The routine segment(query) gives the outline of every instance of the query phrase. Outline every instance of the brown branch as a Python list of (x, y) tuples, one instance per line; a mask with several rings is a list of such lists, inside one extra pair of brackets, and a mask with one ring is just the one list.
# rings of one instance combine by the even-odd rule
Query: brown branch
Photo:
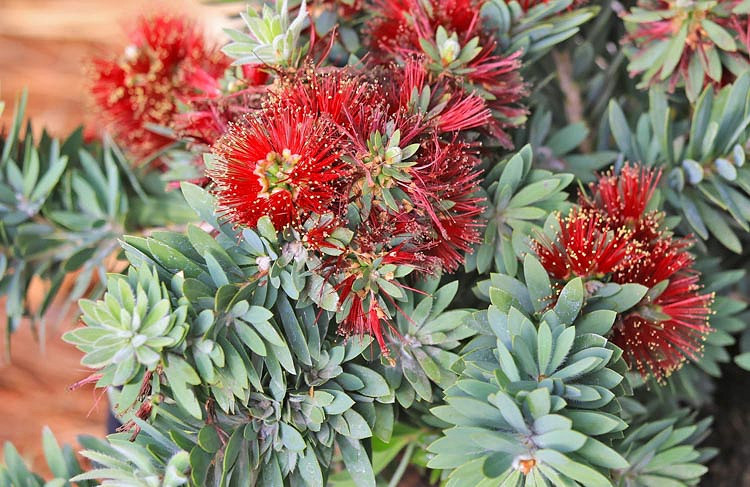
[[(573, 78), (573, 68), (569, 52), (565, 51), (553, 50), (551, 54), (554, 61), (559, 85), (562, 92), (565, 98), (564, 108), (567, 120), (571, 124), (579, 122), (585, 122), (583, 115), (583, 103), (578, 85)], [(592, 149), (590, 140), (587, 138), (578, 146), (582, 152), (590, 152)]]

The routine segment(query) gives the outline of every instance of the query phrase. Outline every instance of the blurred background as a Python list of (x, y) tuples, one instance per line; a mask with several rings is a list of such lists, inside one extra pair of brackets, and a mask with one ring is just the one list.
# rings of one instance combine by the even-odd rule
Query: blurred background
[[(139, 13), (166, 8), (187, 12), (202, 23), (209, 34), (219, 37), (224, 12), (237, 10), (237, 4), (219, 8), (202, 5), (196, 0), (149, 1), (97, 0), (0, 0), (0, 99), (6, 102), (5, 112), (0, 120), (0, 132), (7, 125), (12, 115), (14, 101), (25, 87), (29, 92), (27, 113), (33, 121), (34, 132), (38, 134), (45, 127), (53, 136), (62, 137), (90, 119), (88, 113), (86, 66), (91, 56), (105, 56), (123, 49), (126, 42), (124, 32)], [(46, 338), (40, 342), (26, 322), (12, 337), (12, 359), (8, 363), (0, 353), (0, 457), (4, 442), (12, 441), (30, 464), (43, 472), (44, 464), (41, 446), (41, 433), (43, 425), (49, 425), (61, 443), (74, 443), (78, 434), (104, 435), (107, 409), (106, 398), (89, 386), (70, 393), (67, 387), (89, 374), (79, 364), (80, 357), (76, 349), (60, 341), (61, 333), (77, 325), (75, 316), (52, 311), (46, 325)], [(5, 330), (4, 303), (0, 301), (0, 319)], [(2, 332), (0, 347), (4, 348), (6, 338)], [(44, 282), (36, 286), (41, 291)]]

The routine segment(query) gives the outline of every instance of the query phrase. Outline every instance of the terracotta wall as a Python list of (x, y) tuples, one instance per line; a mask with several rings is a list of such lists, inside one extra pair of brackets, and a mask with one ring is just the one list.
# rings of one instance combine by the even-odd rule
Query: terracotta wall
[(0, 0), (0, 99), (6, 100), (6, 112), (1, 120), (7, 122), (13, 99), (26, 87), (29, 91), (29, 112), (38, 126), (45, 126), (54, 133), (62, 134), (78, 126), (86, 115), (87, 108), (85, 66), (87, 59), (96, 54), (104, 54), (122, 46), (124, 41), (122, 32), (132, 18), (139, 13), (162, 9), (186, 12), (200, 20), (211, 35), (220, 36), (224, 13), (238, 10), (242, 3), (219, 6), (200, 5), (198, 0), (144, 1), (114, 0)]
[[(158, 3), (146, 1), (140, 3), (125, 0), (0, 0), (0, 98), (6, 102), (6, 110), (0, 122), (0, 128), (9, 120), (14, 98), (26, 86), (29, 92), (28, 114), (32, 117), (37, 132), (44, 125), (55, 135), (62, 136), (83, 122), (87, 114), (86, 80), (83, 67), (90, 56), (110, 52), (123, 46), (123, 29), (137, 13), (159, 8), (168, 8), (187, 11), (206, 24), (207, 31), (218, 35), (224, 12), (217, 7), (199, 6), (197, 1), (179, 0)], [(24, 457), (38, 467), (42, 465), (41, 429), (48, 424), (61, 441), (73, 442), (78, 434), (104, 434), (105, 403), (95, 406), (98, 395), (90, 388), (68, 393), (67, 386), (88, 375), (78, 364), (80, 357), (76, 350), (60, 341), (60, 334), (77, 324), (69, 317), (53, 315), (47, 322), (46, 348), (42, 351), (27, 322), (12, 338), (12, 363), (4, 363), (0, 356), (0, 451), (5, 441), (14, 441)], [(4, 305), (0, 299), (0, 346), (3, 346), (5, 319), (2, 312)], [(236, 11), (241, 4), (234, 4), (223, 11)]]

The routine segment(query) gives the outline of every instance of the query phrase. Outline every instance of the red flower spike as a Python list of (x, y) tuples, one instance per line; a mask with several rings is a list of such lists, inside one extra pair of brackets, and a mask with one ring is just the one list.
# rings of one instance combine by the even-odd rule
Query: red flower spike
[[(450, 142), (441, 141), (437, 136), (442, 124), (453, 130), (463, 129), (489, 117), (486, 107), (475, 110), (472, 106), (476, 98), (472, 96), (461, 96), (457, 105), (450, 101), (433, 122), (425, 121), (423, 113), (408, 113), (409, 98), (403, 96), (403, 90), (418, 91), (424, 88), (424, 71), (412, 63), (402, 70), (392, 65), (376, 70), (374, 80), (350, 69), (310, 70), (282, 84), (282, 88), (273, 94), (272, 106), (290, 107), (330, 117), (350, 144), (347, 148), (352, 178), (351, 197), (358, 202), (358, 193), (366, 186), (378, 199), (382, 188), (377, 188), (376, 178), (388, 188), (398, 186), (409, 198), (410, 202), (400, 202), (397, 210), (393, 208), (379, 216), (385, 225), (368, 217), (364, 228), (359, 229), (361, 243), (378, 233), (378, 245), (385, 246), (393, 239), (404, 241), (403, 247), (407, 252), (418, 253), (425, 263), (439, 254), (438, 267), (428, 266), (430, 273), (441, 268), (456, 269), (462, 260), (461, 252), (478, 240), (480, 224), (475, 220), (481, 212), (480, 201), (476, 196), (479, 160), (474, 146), (461, 141), (454, 136)], [(399, 129), (401, 149), (416, 142), (421, 147), (414, 157), (413, 164), (404, 169), (404, 178), (378, 179), (387, 162), (371, 153), (370, 135), (376, 132), (382, 134)], [(451, 203), (449, 210), (443, 209), (447, 201)]]
[(375, 338), (384, 356), (388, 356), (390, 352), (385, 342), (381, 325), (381, 320), (384, 316), (382, 311), (376, 301), (375, 295), (371, 293), (369, 308), (366, 312), (363, 306), (362, 300), (359, 296), (355, 295), (352, 300), (351, 310), (339, 328), (339, 333), (345, 336), (357, 335), (358, 336), (368, 335)]
[(246, 64), (241, 66), (244, 81), (250, 86), (261, 86), (266, 84), (270, 77), (269, 73), (263, 66)]
[(345, 174), (336, 148), (339, 138), (334, 125), (329, 122), (298, 110), (286, 110), (281, 112), (263, 112), (245, 117), (217, 142), (213, 149), (219, 162), (209, 175), (216, 184), (215, 194), (232, 221), (253, 227), (261, 216), (268, 215), (278, 229), (291, 224), (299, 224), (311, 212), (324, 213), (339, 195), (337, 184)]
[(366, 31), (369, 38), (369, 46), (374, 55), (383, 56), (395, 50), (401, 45), (418, 45), (418, 38), (416, 33), (411, 27), (407, 18), (412, 6), (412, 0), (376, 0), (373, 10), (377, 15), (371, 19), (366, 27)]
[[(644, 74), (646, 83), (655, 84), (664, 81), (672, 92), (676, 86), (683, 84), (691, 91), (698, 92), (707, 85), (722, 86), (735, 80), (733, 65), (746, 64), (750, 61), (747, 48), (750, 37), (750, 26), (747, 15), (732, 12), (743, 0), (719, 0), (715, 2), (680, 2), (673, 0), (639, 0), (631, 11), (635, 17), (624, 16), (626, 25), (630, 25), (629, 34), (623, 41), (632, 45), (634, 52), (631, 58), (630, 75)], [(665, 65), (654, 65), (643, 60), (652, 58), (658, 43), (665, 44), (679, 35), (684, 35), (684, 47), (676, 64), (667, 65), (668, 72), (664, 71)], [(724, 30), (726, 35), (744, 45), (745, 49), (728, 48), (723, 44), (719, 46), (704, 27), (706, 21), (717, 24)], [(704, 75), (699, 78), (690, 78), (692, 63), (700, 63)], [(713, 66), (712, 50), (717, 60), (716, 49), (721, 55), (719, 66)], [(652, 14), (656, 20), (642, 21), (643, 14)]]
[(229, 65), (229, 60), (219, 51), (208, 46), (201, 32), (186, 18), (163, 15), (140, 17), (130, 37), (131, 43), (124, 55), (116, 59), (94, 59), (93, 64), (93, 75), (92, 94), (104, 122), (108, 125), (116, 140), (136, 156), (145, 157), (170, 144), (172, 140), (146, 128), (150, 124), (169, 126), (177, 112), (177, 101), (188, 101), (192, 96), (205, 95), (215, 96), (219, 94), (218, 80)]
[[(370, 335), (375, 338), (384, 356), (388, 356), (390, 352), (385, 342), (380, 320), (386, 317), (385, 313), (380, 308), (376, 296), (373, 292), (365, 293), (352, 291), (352, 287), (357, 279), (356, 275), (349, 275), (339, 286), (337, 290), (343, 302), (350, 298), (351, 302), (348, 314), (340, 324), (337, 332), (345, 337)], [(364, 304), (365, 300), (370, 301), (366, 310)]]
[(674, 240), (670, 238), (662, 238), (643, 248), (642, 258), (628, 266), (619, 269), (611, 276), (614, 283), (638, 283), (650, 288), (680, 272), (692, 272), (691, 267), (694, 259), (686, 250), (693, 243), (689, 240), (685, 239)]
[(251, 87), (241, 91), (219, 97), (208, 97), (192, 100), (190, 104), (190, 111), (178, 114), (174, 118), (172, 126), (179, 136), (194, 145), (202, 146), (206, 149), (214, 144), (222, 135), (228, 131), (230, 123), (238, 121), (246, 114), (261, 108), (262, 99), (266, 93), (265, 87)]
[(432, 242), (432, 247), (425, 254), (436, 257), (441, 263), (442, 268), (448, 272), (455, 272), (463, 263), (465, 258), (464, 254), (472, 250), (471, 245), (479, 241), (479, 230), (482, 226), (476, 222), (476, 218), (471, 216), (460, 216), (462, 217), (441, 219), (439, 225), (446, 235), (441, 238), (435, 238)]
[[(484, 224), (479, 218), (483, 210), (482, 203), (483, 199), (476, 195), (479, 173), (477, 169), (480, 161), (469, 144), (455, 140), (449, 143), (434, 142), (427, 145), (419, 164), (414, 169), (415, 179), (418, 179), (420, 191), (413, 187), (407, 189), (415, 204), (417, 213), (426, 207), (431, 209), (429, 225), (433, 229), (425, 251), (425, 255), (439, 258), (443, 269), (451, 272), (456, 270), (464, 260), (464, 252), (470, 251), (471, 245), (480, 241), (480, 231)], [(442, 210), (442, 202), (451, 202), (450, 210)]]
[(608, 172), (600, 176), (596, 182), (590, 184), (591, 196), (587, 196), (584, 192), (579, 193), (579, 202), (582, 207), (598, 211), (606, 217), (611, 227), (615, 228), (624, 227), (632, 229), (634, 233), (633, 238), (646, 244), (659, 236), (661, 232), (660, 227), (661, 214), (656, 211), (647, 213), (646, 210), (661, 177), (661, 169), (657, 170), (641, 166), (626, 164), (618, 175)]
[[(292, 224), (301, 236), (301, 244), (306, 252), (320, 252), (321, 264), (316, 271), (334, 286), (346, 311), (339, 330), (342, 335), (372, 335), (386, 355), (388, 351), (383, 326), (389, 326), (390, 306), (399, 309), (381, 280), (403, 287), (395, 278), (396, 269), (429, 274), (457, 268), (463, 262), (463, 252), (480, 239), (481, 198), (477, 194), (480, 162), (477, 144), (464, 141), (459, 132), (486, 122), (490, 115), (482, 99), (442, 82), (426, 85), (424, 67), (413, 64), (405, 69), (394, 65), (378, 66), (363, 72), (353, 68), (321, 68), (308, 66), (293, 73), (279, 73), (262, 107), (232, 127), (213, 147), (218, 161), (210, 173), (219, 202), (234, 223), (253, 226), (262, 215), (269, 215), (277, 228)], [(328, 240), (343, 222), (352, 223), (352, 234), (332, 252), (333, 245)], [(430, 87), (430, 100), (421, 99), (418, 109), (412, 103), (413, 93)], [(350, 211), (358, 213), (358, 218), (350, 218)], [(356, 280), (359, 289), (351, 290)]]
[(704, 339), (711, 329), (708, 323), (713, 294), (700, 294), (698, 282), (699, 276), (691, 267), (694, 259), (684, 250), (692, 243), (686, 240), (672, 241), (668, 239), (662, 239), (635, 265), (616, 273), (612, 281), (619, 283), (638, 283), (652, 288), (668, 278), (668, 283), (664, 291), (651, 302), (647, 301), (623, 317), (613, 330), (612, 341), (626, 352), (626, 358), (632, 367), (636, 368), (644, 377), (651, 374), (659, 381), (681, 367), (686, 358), (697, 359), (702, 349)]
[(491, 113), (487, 106), (485, 101), (480, 97), (474, 94), (466, 96), (456, 96), (452, 98), (448, 104), (437, 117), (437, 129), (441, 132), (457, 132), (479, 127), (492, 123), (491, 120)]
[(430, 96), (429, 104), (425, 107), (423, 115), (432, 115), (430, 120), (440, 134), (463, 131), (484, 126), (491, 122), (492, 114), (487, 106), (486, 101), (476, 94), (468, 94), (452, 88), (443, 80), (436, 80), (430, 83), (425, 63), (424, 56), (410, 56), (406, 61), (403, 67), (392, 67), (386, 74), (392, 85), (387, 91), (391, 106), (398, 107), (410, 113), (419, 113), (417, 106), (418, 99), (429, 89)]
[(269, 107), (276, 109), (296, 108), (317, 115), (326, 114), (350, 138), (358, 136), (368, 137), (369, 133), (362, 133), (371, 122), (376, 113), (384, 111), (384, 98), (382, 87), (355, 70), (347, 68), (319, 68), (309, 67), (298, 75), (282, 83), (280, 87), (272, 92)]
[(561, 230), (557, 242), (551, 243), (541, 239), (534, 244), (542, 264), (551, 276), (565, 280), (578, 276), (621, 284), (636, 283), (647, 287), (652, 291), (633, 309), (619, 317), (611, 336), (613, 342), (624, 350), (627, 362), (645, 377), (652, 375), (658, 382), (680, 368), (687, 358), (696, 359), (701, 352), (706, 335), (711, 331), (708, 322), (713, 294), (700, 294), (699, 274), (692, 269), (693, 257), (686, 251), (693, 242), (687, 239), (672, 239), (660, 229), (662, 215), (656, 211), (646, 212), (662, 172), (647, 168), (626, 165), (617, 177), (610, 171), (591, 184), (591, 196), (579, 193), (580, 209), (572, 211), (568, 218), (560, 221)]
[[(430, 82), (439, 80), (450, 87), (452, 97), (462, 97), (476, 92), (482, 98), (494, 117), (486, 122), (483, 128), (503, 146), (512, 148), (512, 142), (505, 129), (515, 126), (525, 118), (526, 109), (518, 104), (527, 91), (519, 73), (521, 65), (520, 51), (507, 57), (495, 56), (496, 41), (482, 29), (480, 11), (484, 2), (472, 0), (451, 0), (447, 1), (429, 0), (383, 0), (380, 4), (380, 17), (375, 17), (370, 24), (370, 34), (372, 46), (378, 61), (385, 62), (391, 59), (406, 60), (417, 57), (425, 59), (432, 72)], [(469, 60), (459, 61), (457, 57), (462, 48), (468, 45), (473, 39), (478, 41), (478, 50)], [(436, 33), (441, 27), (450, 36), (457, 36), (448, 41), (450, 49), (436, 45)], [(450, 59), (442, 59), (442, 64), (431, 57), (444, 50)], [(452, 65), (453, 61), (459, 62), (458, 67)]]
[(543, 237), (534, 242), (534, 249), (538, 254), (540, 262), (550, 275), (558, 279), (567, 280), (573, 277), (600, 279), (611, 273), (632, 265), (642, 257), (638, 244), (631, 239), (633, 232), (623, 227), (611, 230), (607, 227), (605, 217), (595, 211), (584, 209), (573, 209), (566, 218), (558, 217), (561, 230), (554, 243)]

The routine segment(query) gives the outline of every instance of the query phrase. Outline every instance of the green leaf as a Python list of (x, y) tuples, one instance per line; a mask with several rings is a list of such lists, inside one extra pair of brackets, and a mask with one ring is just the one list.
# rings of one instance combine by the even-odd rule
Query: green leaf
[(365, 385), (365, 387), (357, 391), (360, 394), (372, 397), (380, 397), (390, 395), (390, 389), (384, 378), (379, 374), (370, 368), (356, 364), (346, 364), (346, 371), (360, 378)]
[(703, 221), (712, 234), (728, 249), (738, 254), (742, 253), (742, 246), (740, 240), (725, 220), (724, 217), (706, 204), (698, 201), (698, 208)]
[(586, 487), (599, 487), (611, 484), (608, 479), (593, 469), (584, 465), (573, 461), (563, 454), (553, 450), (547, 449), (541, 449), (536, 452), (535, 457), (542, 462), (548, 464), (568, 477), (577, 481)]
[(309, 279), (309, 286), (310, 286), (308, 294), (314, 303), (315, 303), (323, 309), (328, 311), (337, 312), (339, 309), (339, 298), (338, 294), (332, 285), (326, 281), (323, 277), (316, 274), (313, 274)]
[(631, 283), (620, 285), (618, 291), (613, 294), (597, 300), (592, 306), (593, 310), (607, 309), (621, 313), (631, 308), (636, 305), (641, 301), (648, 291), (647, 287), (639, 284)]
[(312, 361), (306, 338), (295, 313), (288, 300), (281, 294), (277, 299), (277, 307), (289, 346), (301, 363), (312, 367)]
[(258, 321), (254, 323), (255, 330), (268, 342), (273, 346), (285, 348), (286, 345), (281, 337), (273, 326), (267, 321), (263, 322)]
[(575, 322), (575, 328), (579, 334), (593, 333), (603, 336), (607, 335), (611, 329), (617, 316), (617, 312), (612, 310), (599, 310), (585, 313)]
[(58, 182), (67, 167), (68, 158), (64, 156), (55, 159), (39, 181), (30, 196), (30, 200), (36, 202), (41, 202), (45, 200)]
[(589, 372), (598, 367), (602, 362), (602, 358), (593, 356), (590, 356), (579, 360), (557, 371), (549, 377), (555, 379), (557, 378), (565, 380), (570, 380)]
[(746, 352), (737, 355), (734, 359), (735, 363), (742, 368), (746, 370), (750, 370), (750, 352)]
[(178, 404), (194, 417), (197, 419), (202, 419), (202, 410), (193, 390), (188, 384), (196, 385), (201, 383), (199, 376), (195, 371), (185, 360), (178, 356), (173, 354), (169, 354), (166, 367), (164, 369), (168, 382)]
[[(263, 307), (254, 305), (249, 308), (247, 312), (242, 316), (244, 320), (254, 324), (259, 323), (263, 323), (269, 321), (273, 317), (273, 313), (269, 310)], [(276, 345), (280, 345), (280, 343), (275, 343)]]
[(576, 451), (585, 444), (587, 437), (579, 432), (571, 430), (556, 430), (534, 436), (534, 443), (542, 448), (550, 448), (562, 453)]
[(582, 278), (575, 278), (566, 284), (560, 293), (555, 306), (554, 310), (560, 319), (562, 323), (571, 324), (575, 321), (583, 305), (584, 291)]
[(349, 438), (362, 439), (372, 437), (372, 432), (369, 426), (363, 417), (353, 409), (349, 409), (343, 413), (344, 420), (346, 420), (350, 435)]
[(540, 418), (550, 413), (551, 403), (548, 389), (540, 388), (529, 393), (526, 397), (526, 403), (533, 418)]
[(305, 455), (299, 457), (298, 463), (298, 467), (302, 476), (308, 487), (324, 487), (323, 477), (321, 469), (314, 451), (313, 449), (308, 447), (305, 452)]
[(598, 440), (592, 438), (588, 438), (585, 444), (576, 452), (588, 460), (595, 465), (611, 469), (625, 469), (629, 467), (627, 460), (614, 450)]
[(209, 453), (214, 453), (218, 451), (222, 445), (215, 427), (211, 425), (206, 425), (198, 432), (198, 445), (205, 451)]
[(630, 159), (634, 154), (631, 147), (631, 132), (623, 112), (619, 105), (612, 99), (609, 104), (609, 123), (612, 134), (619, 149)]
[(192, 448), (189, 454), (189, 460), (191, 468), (191, 479), (195, 485), (206, 485), (206, 479), (212, 458), (212, 457), (197, 446)]
[(348, 438), (338, 435), (336, 440), (342, 455), (343, 460), (357, 487), (376, 487), (375, 477), (370, 460), (362, 444), (358, 440)]
[(379, 288), (393, 298), (399, 300), (403, 298), (404, 294), (401, 288), (397, 285), (391, 282), (381, 278), (377, 278), (377, 283)]
[(686, 45), (685, 43), (688, 32), (688, 23), (686, 22), (682, 24), (682, 25), (676, 36), (672, 38), (662, 64), (660, 78), (661, 80), (665, 80), (669, 78), (678, 64), (681, 58)]
[(272, 243), (276, 243), (278, 238), (277, 233), (269, 217), (265, 216), (258, 220), (257, 229), (261, 236), (265, 238)]
[(542, 322), (539, 326), (537, 340), (537, 361), (540, 373), (547, 375), (547, 368), (550, 362), (552, 354), (553, 339), (552, 334), (548, 325), (546, 322)]
[(305, 443), (300, 433), (292, 426), (284, 422), (280, 422), (280, 428), (281, 438), (284, 445), (287, 448), (291, 451), (302, 451), (305, 447)]
[(725, 51), (734, 52), (737, 48), (732, 35), (719, 25), (708, 19), (701, 20), (701, 25), (708, 35), (711, 40), (721, 49)]
[(216, 228), (219, 226), (215, 216), (216, 202), (213, 196), (206, 190), (194, 184), (187, 182), (182, 182), (180, 186), (184, 197), (189, 206), (196, 212), (200, 219), (210, 224)]
[(538, 313), (542, 311), (548, 307), (550, 299), (553, 294), (551, 284), (548, 273), (537, 259), (529, 253), (524, 257), (524, 275), (531, 300), (534, 310)]
[(708, 230), (693, 199), (684, 193), (680, 193), (680, 204), (687, 221), (696, 233), (703, 239), (708, 239), (709, 235)]
[(409, 356), (404, 354), (402, 357), (402, 368), (404, 376), (414, 389), (418, 396), (426, 401), (432, 401), (432, 387), (427, 375), (416, 361)]
[(500, 411), (503, 417), (518, 433), (529, 434), (530, 431), (526, 424), (520, 409), (509, 395), (502, 391), (499, 392), (489, 397), (489, 399)]
[(66, 459), (53, 434), (49, 427), (44, 426), (42, 440), (45, 457), (50, 470), (54, 476), (64, 479), (68, 479), (72, 476), (72, 472), (69, 471)]
[(243, 343), (252, 351), (258, 355), (263, 356), (267, 356), (267, 351), (264, 343), (260, 336), (247, 324), (239, 320), (237, 320), (234, 324), (237, 334)]

